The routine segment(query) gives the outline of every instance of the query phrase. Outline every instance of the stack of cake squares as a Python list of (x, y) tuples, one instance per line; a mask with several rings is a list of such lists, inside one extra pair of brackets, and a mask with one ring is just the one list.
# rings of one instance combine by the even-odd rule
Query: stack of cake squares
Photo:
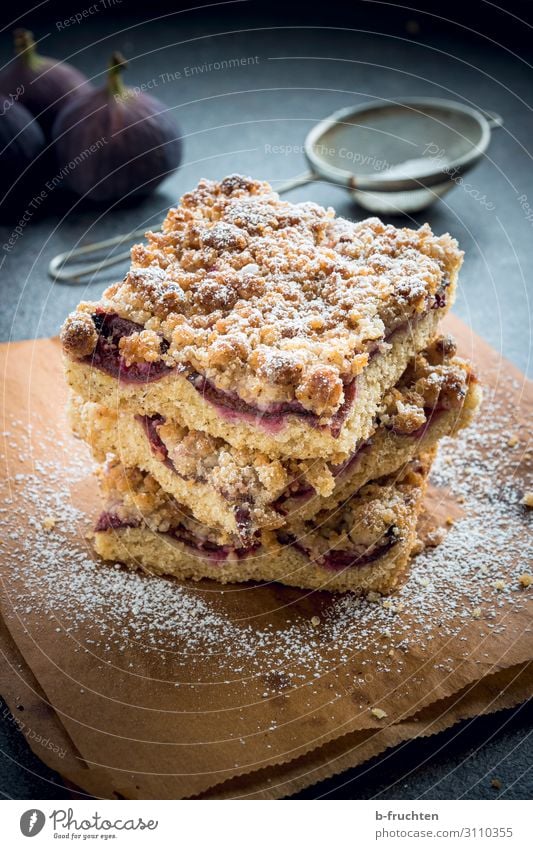
[(67, 318), (61, 333), (71, 397), (70, 412), (74, 432), (88, 443), (97, 461), (105, 505), (95, 529), (95, 547), (103, 558), (155, 573), (224, 582), (259, 581), (333, 591), (389, 593), (405, 575), (417, 544), (417, 525), (431, 463), (440, 437), (453, 435), (470, 422), (480, 401), (480, 387), (469, 364), (456, 356), (454, 340), (439, 332), (439, 324), (453, 302), (462, 255), (450, 235), (435, 237), (427, 225), (416, 230), (389, 226), (374, 218), (353, 223), (313, 203), (294, 204), (281, 200), (267, 183), (233, 174), (219, 182), (204, 180), (169, 211), (160, 231), (147, 233), (145, 242), (132, 248), (132, 265), (122, 282), (110, 286), (96, 303), (84, 302)]

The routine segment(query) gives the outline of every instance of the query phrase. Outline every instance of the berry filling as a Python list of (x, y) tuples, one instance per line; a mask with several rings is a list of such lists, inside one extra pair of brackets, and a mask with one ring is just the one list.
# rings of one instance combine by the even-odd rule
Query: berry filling
[[(221, 418), (234, 423), (245, 421), (260, 427), (273, 434), (281, 431), (286, 424), (289, 416), (295, 416), (305, 421), (311, 426), (318, 429), (328, 429), (334, 438), (338, 437), (352, 409), (356, 396), (356, 378), (344, 383), (344, 401), (326, 424), (321, 423), (319, 416), (303, 407), (298, 401), (276, 402), (259, 407), (245, 402), (236, 392), (227, 392), (218, 388), (206, 377), (190, 369), (187, 378), (204, 399), (216, 408)], [(107, 313), (98, 309), (91, 317), (99, 334), (95, 350), (81, 361), (101, 370), (124, 383), (146, 383), (155, 381), (175, 371), (176, 367), (167, 366), (162, 358), (154, 363), (143, 362), (127, 365), (120, 352), (119, 343), (121, 338), (143, 330), (143, 326), (113, 313)], [(449, 281), (445, 281), (428, 305), (428, 309), (442, 309), (446, 304), (446, 291)], [(394, 335), (404, 330), (409, 323), (403, 322), (389, 332), (384, 341), (388, 344)], [(161, 337), (161, 351), (164, 355), (170, 345), (165, 339)], [(379, 344), (370, 354), (371, 359), (378, 355), (383, 347)], [(187, 366), (180, 366), (179, 371), (187, 370)]]
[[(239, 560), (249, 556), (259, 548), (259, 543), (246, 547), (237, 547), (229, 545), (218, 545), (204, 538), (195, 535), (184, 527), (179, 525), (163, 534), (169, 536), (188, 548), (194, 555), (206, 558), (214, 562), (224, 562), (230, 555)], [(116, 514), (110, 511), (104, 511), (100, 516), (95, 527), (95, 532), (102, 532), (140, 527), (142, 521), (133, 519), (128, 521), (121, 518)]]
[[(127, 365), (120, 353), (119, 346), (120, 339), (144, 330), (143, 326), (122, 318), (116, 314), (107, 314), (101, 310), (92, 315), (92, 319), (99, 334), (97, 343), (93, 353), (86, 357), (82, 361), (100, 370), (124, 383), (146, 383), (155, 381), (174, 370), (165, 364), (163, 360), (152, 363), (144, 362)], [(168, 348), (168, 343), (162, 337), (161, 342), (161, 349), (164, 353)]]
[(187, 530), (182, 526), (178, 526), (170, 530), (167, 534), (194, 552), (196, 556), (204, 557), (214, 562), (224, 562), (230, 555), (239, 560), (243, 559), (254, 553), (259, 548), (259, 544), (255, 544), (247, 547), (237, 547), (229, 545), (218, 545), (208, 540), (196, 536)]
[(116, 514), (110, 511), (103, 511), (100, 516), (95, 527), (95, 532), (105, 532), (105, 531), (122, 529), (128, 527), (139, 527), (140, 522), (134, 520), (128, 521), (122, 519)]
[[(365, 566), (382, 556), (401, 540), (395, 528), (391, 526), (379, 541), (372, 545), (355, 545), (350, 549), (332, 549), (319, 556), (315, 556), (292, 535), (278, 530), (277, 537), (281, 545), (293, 547), (308, 558), (312, 562), (326, 569), (338, 571), (348, 568)], [(218, 545), (208, 540), (197, 536), (181, 525), (179, 525), (163, 534), (174, 539), (191, 551), (196, 556), (205, 558), (216, 563), (222, 563), (230, 557), (240, 560), (250, 556), (260, 548), (260, 542), (246, 547), (237, 547), (229, 545)], [(141, 521), (121, 519), (115, 512), (103, 511), (94, 530), (100, 532), (140, 527)]]
[(362, 567), (368, 565), (384, 555), (398, 543), (401, 539), (395, 527), (391, 525), (380, 540), (370, 546), (362, 544), (358, 545), (354, 544), (352, 548), (346, 549), (331, 549), (323, 554), (315, 555), (308, 549), (289, 534), (282, 532), (278, 532), (278, 540), (283, 544), (291, 545), (315, 563), (323, 568), (333, 571), (339, 571), (347, 568)]
[(168, 449), (158, 432), (159, 427), (165, 423), (165, 418), (159, 415), (151, 416), (146, 416), (136, 415), (135, 418), (142, 426), (149, 443), (152, 452), (156, 458), (162, 462), (175, 473), (179, 475), (172, 461), (168, 456)]
[[(305, 420), (313, 427), (320, 428), (320, 417), (304, 408), (298, 401), (273, 403), (260, 407), (248, 404), (234, 392), (227, 392), (220, 390), (205, 377), (197, 373), (193, 373), (188, 376), (189, 381), (205, 400), (217, 408), (220, 416), (226, 420), (233, 422), (246, 421), (257, 426), (261, 426), (270, 433), (277, 433), (285, 426), (288, 416), (296, 416)], [(354, 402), (356, 391), (356, 383), (355, 379), (345, 384), (344, 389), (345, 400), (325, 427), (329, 428), (334, 438), (338, 436)]]

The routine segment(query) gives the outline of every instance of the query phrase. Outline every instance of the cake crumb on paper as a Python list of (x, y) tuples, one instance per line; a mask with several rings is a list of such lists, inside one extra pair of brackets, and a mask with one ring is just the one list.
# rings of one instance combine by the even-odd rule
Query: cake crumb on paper
[(440, 545), (444, 540), (446, 536), (446, 531), (442, 528), (436, 528), (427, 534), (426, 540), (426, 544), (428, 547), (435, 548)]
[(376, 718), (380, 720), (385, 718), (389, 715), (383, 710), (379, 708), (372, 708), (370, 711), (372, 715)]

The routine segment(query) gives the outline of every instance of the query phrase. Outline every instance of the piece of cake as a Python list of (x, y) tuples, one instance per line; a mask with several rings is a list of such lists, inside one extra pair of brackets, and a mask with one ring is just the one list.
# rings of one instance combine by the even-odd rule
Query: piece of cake
[(154, 476), (158, 483), (205, 526), (240, 537), (243, 544), (256, 537), (259, 532), (283, 527), (289, 519), (309, 519), (322, 509), (331, 509), (348, 498), (370, 480), (389, 474), (402, 467), (417, 454), (430, 450), (442, 436), (451, 436), (471, 421), (479, 402), (479, 385), (469, 365), (455, 355), (455, 345), (452, 339), (441, 336), (414, 358), (394, 389), (390, 391), (380, 405), (373, 434), (357, 446), (347, 460), (335, 464), (322, 459), (306, 460), (271, 458), (253, 449), (237, 449), (220, 439), (158, 417), (137, 416), (73, 397), (71, 401), (71, 420), (74, 431), (90, 445), (96, 459), (101, 462), (111, 453), (126, 467), (138, 467)]
[(271, 458), (284, 456), (302, 459), (348, 457), (360, 441), (369, 437), (381, 398), (397, 382), (411, 358), (435, 337), (437, 325), (453, 301), (462, 253), (449, 235), (435, 237), (427, 224), (417, 230), (387, 226), (374, 217), (357, 223), (334, 217), (334, 212), (311, 203), (295, 204), (280, 200), (267, 183), (233, 175), (219, 182), (201, 181), (164, 220), (162, 234), (148, 233), (146, 243), (132, 249), (132, 265), (123, 282), (110, 286), (97, 303), (82, 303), (64, 324), (61, 336), (66, 358), (66, 374), (73, 391), (83, 399), (142, 416), (158, 416), (221, 439), (239, 449), (254, 449)]
[(317, 509), (332, 510), (343, 503), (369, 481), (391, 474), (402, 468), (418, 455), (431, 454), (444, 436), (452, 437), (472, 422), (482, 400), (482, 389), (469, 363), (455, 355), (455, 342), (448, 336), (440, 336), (425, 350), (413, 358), (397, 385), (383, 399), (375, 420), (375, 428), (370, 437), (362, 442), (344, 463), (330, 468), (335, 478), (335, 486), (330, 496), (322, 496), (306, 487), (297, 487), (286, 492), (276, 506), (286, 517), (313, 518)]
[(430, 453), (412, 461), (399, 473), (368, 484), (340, 508), (333, 511), (321, 511), (312, 522), (298, 521), (287, 527), (270, 533), (270, 537), (244, 547), (232, 545), (225, 536), (215, 533), (198, 522), (170, 496), (162, 490), (151, 475), (112, 464), (101, 471), (102, 487), (107, 497), (107, 505), (98, 522), (95, 534), (95, 549), (106, 560), (118, 561), (150, 573), (193, 579), (211, 578), (223, 583), (248, 581), (277, 582), (292, 586), (333, 591), (374, 592), (386, 593), (394, 589), (405, 574), (416, 538), (416, 527), (432, 457)]

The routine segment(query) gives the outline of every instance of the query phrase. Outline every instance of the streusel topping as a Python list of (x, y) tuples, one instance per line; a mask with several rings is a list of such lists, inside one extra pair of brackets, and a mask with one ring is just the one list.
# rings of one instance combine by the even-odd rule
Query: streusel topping
[(449, 234), (436, 238), (426, 224), (418, 230), (388, 226), (374, 218), (355, 223), (335, 217), (334, 211), (311, 203), (294, 204), (281, 200), (268, 184), (236, 175), (217, 182), (202, 180), (194, 191), (184, 195), (179, 206), (168, 211), (161, 233), (148, 233), (146, 243), (132, 248), (132, 266), (123, 282), (108, 287), (99, 304), (83, 303), (66, 322), (62, 334), (64, 347), (71, 356), (88, 356), (97, 344), (86, 317), (98, 308), (139, 324), (143, 329), (125, 339), (120, 349), (126, 363), (163, 360), (167, 366), (184, 365), (209, 378), (219, 389), (236, 392), (246, 402), (257, 404), (297, 400), (304, 408), (326, 418), (334, 414), (344, 402), (344, 385), (364, 369), (370, 356), (395, 328), (427, 311), (462, 263), (462, 254)]
[(167, 533), (179, 526), (185, 528), (195, 536), (210, 540), (217, 545), (223, 545), (232, 541), (228, 534), (216, 532), (198, 522), (184, 506), (177, 504), (173, 497), (162, 489), (153, 476), (136, 468), (126, 468), (114, 459), (98, 470), (100, 485), (106, 500), (106, 509), (123, 523), (135, 525), (143, 523), (152, 530), (162, 533)]
[(182, 476), (208, 482), (231, 503), (250, 502), (257, 510), (268, 505), (283, 493), (289, 484), (296, 480), (310, 482), (319, 493), (328, 496), (334, 488), (334, 478), (325, 460), (307, 461), (287, 460), (283, 463), (278, 459), (269, 458), (261, 452), (250, 449), (236, 449), (222, 440), (199, 431), (189, 431), (173, 422), (165, 422), (157, 430), (168, 451), (168, 455), (176, 472)]
[(296, 520), (291, 523), (291, 530), (304, 548), (309, 549), (318, 557), (331, 550), (345, 548), (352, 544), (371, 546), (388, 534), (392, 543), (401, 539), (402, 531), (410, 512), (409, 507), (410, 503), (421, 491), (435, 452), (429, 452), (407, 464), (401, 474), (396, 473), (368, 484), (363, 487), (334, 511), (322, 511), (311, 521)]
[[(338, 510), (320, 513), (316, 522), (308, 523), (298, 520), (291, 525), (290, 530), (306, 550), (311, 544), (317, 553), (355, 543), (372, 545), (387, 531), (400, 538), (400, 528), (407, 513), (410, 500), (423, 482), (430, 462), (430, 454), (408, 464), (399, 481), (397, 475), (384, 478), (364, 487)], [(143, 523), (152, 530), (162, 533), (172, 532), (176, 527), (182, 527), (195, 537), (207, 540), (217, 545), (238, 545), (238, 541), (226, 533), (209, 528), (195, 520), (190, 511), (162, 489), (153, 476), (136, 468), (126, 468), (116, 461), (112, 461), (99, 469), (100, 484), (107, 501), (106, 509), (126, 525)], [(258, 537), (264, 545), (275, 545), (268, 532)]]
[(428, 347), (413, 358), (398, 384), (385, 397), (377, 417), (377, 424), (387, 426), (400, 433), (410, 434), (422, 427), (433, 413), (439, 410), (459, 409), (466, 398), (469, 385), (477, 380), (471, 364), (456, 355), (456, 345), (453, 337), (440, 335)]

